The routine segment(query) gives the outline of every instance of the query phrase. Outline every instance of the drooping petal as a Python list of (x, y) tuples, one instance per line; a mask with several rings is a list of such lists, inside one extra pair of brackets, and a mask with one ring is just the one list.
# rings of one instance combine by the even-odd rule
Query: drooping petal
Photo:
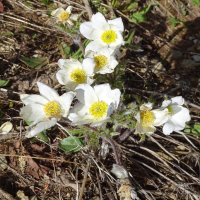
[(27, 132), (29, 133), (25, 136), (28, 138), (34, 137), (34, 136), (43, 131), (47, 129), (52, 127), (53, 126), (57, 123), (57, 119), (53, 118), (54, 119), (43, 121), (44, 122), (40, 122), (32, 128), (30, 132)]
[(91, 35), (94, 30), (93, 23), (91, 22), (85, 22), (81, 24), (80, 27), (80, 31), (82, 35), (88, 39), (92, 40), (92, 39)]
[(21, 93), (20, 98), (23, 102), (26, 106), (27, 105), (33, 103), (37, 103), (43, 105), (47, 103), (48, 101), (43, 97), (39, 95), (36, 95), (32, 94), (34, 95), (22, 94)]
[(92, 20), (93, 26), (95, 29), (103, 30), (106, 30), (109, 26), (107, 22), (106, 21), (105, 17), (99, 12), (97, 13), (92, 15), (91, 22)]
[(44, 84), (40, 82), (37, 82), (37, 83), (39, 90), (40, 94), (44, 97), (50, 101), (53, 101), (58, 99), (59, 97), (59, 96), (56, 90), (55, 90)]
[(71, 14), (71, 12), (73, 7), (72, 6), (68, 6), (66, 10), (67, 13)]
[(56, 77), (59, 83), (63, 85), (65, 85), (69, 82), (71, 81), (70, 74), (71, 73), (66, 73), (66, 71), (64, 70), (60, 70), (56, 73)]
[(175, 97), (171, 99), (172, 103), (177, 103), (179, 105), (183, 105), (184, 103), (184, 98), (182, 96), (179, 96)]
[(111, 24), (117, 26), (121, 32), (124, 32), (124, 26), (121, 18), (122, 17), (111, 20), (108, 20), (108, 24)]
[(59, 102), (62, 106), (62, 107), (64, 110), (63, 117), (66, 117), (68, 115), (70, 107), (71, 104), (75, 95), (75, 93), (73, 92), (70, 92), (66, 93), (61, 96), (60, 95)]
[(98, 98), (93, 88), (87, 84), (81, 84), (77, 86), (75, 90), (77, 94), (76, 96), (77, 98), (81, 103), (86, 105), (89, 106), (96, 101), (98, 101)]
[(106, 118), (101, 118), (97, 120), (93, 121), (93, 124), (92, 122), (91, 127), (101, 126), (102, 125), (110, 120), (110, 117), (104, 117)]
[(113, 91), (112, 89), (112, 94), (114, 98), (113, 97), (114, 101), (115, 109), (117, 109), (120, 101), (120, 97), (121, 93), (119, 89), (114, 89)]
[(170, 135), (170, 133), (172, 133), (174, 131), (175, 127), (171, 120), (168, 120), (167, 123), (164, 124), (163, 129), (163, 133), (166, 135)]
[(30, 103), (32, 104), (29, 104), (22, 108), (20, 112), (20, 115), (24, 120), (29, 121), (34, 121), (38, 119), (42, 119), (40, 120), (46, 119), (46, 116), (43, 109), (43, 106), (39, 104), (34, 103)]
[(163, 110), (157, 109), (150, 111), (153, 112), (155, 116), (155, 119), (153, 123), (154, 126), (158, 126), (162, 125), (168, 121), (169, 117), (168, 113), (168, 109), (167, 108)]
[(86, 73), (86, 74), (91, 76), (92, 74), (93, 76), (95, 65), (96, 67), (96, 64), (94, 60), (95, 59), (89, 58), (85, 58), (87, 59), (84, 59), (82, 63), (83, 69)]
[(164, 100), (162, 103), (162, 104), (161, 108), (165, 108), (169, 106), (171, 102), (170, 100)]
[(95, 52), (99, 50), (101, 48), (107, 46), (105, 47), (109, 46), (107, 44), (102, 42), (101, 39), (99, 39), (91, 42), (87, 45), (85, 50), (86, 52), (90, 50)]
[(152, 134), (156, 131), (156, 128), (153, 126), (149, 126), (147, 127), (143, 127), (143, 130), (145, 133)]
[(55, 17), (59, 17), (62, 12), (64, 12), (64, 9), (60, 7), (61, 8), (55, 9), (57, 10), (52, 11), (51, 15)]
[(95, 52), (90, 50), (85, 53), (85, 58), (94, 58), (94, 56)]

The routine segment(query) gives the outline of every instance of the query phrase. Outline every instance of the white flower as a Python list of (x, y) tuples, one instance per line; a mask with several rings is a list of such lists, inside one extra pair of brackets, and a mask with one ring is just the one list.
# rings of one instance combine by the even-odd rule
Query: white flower
[(114, 49), (118, 48), (122, 45), (124, 44), (124, 39), (123, 41), (122, 33), (124, 30), (124, 26), (121, 18), (117, 18), (113, 20), (108, 20), (108, 23), (105, 18), (102, 14), (98, 12), (92, 16), (91, 22), (85, 22), (80, 25), (80, 31), (82, 35), (88, 39), (93, 40), (93, 41), (88, 44), (85, 50), (87, 52), (88, 50), (97, 51), (99, 48), (104, 47), (109, 47)]
[(95, 63), (93, 63), (88, 60), (83, 60), (82, 65), (78, 60), (74, 59), (59, 59), (58, 62), (59, 67), (62, 69), (57, 72), (56, 75), (57, 78), (59, 83), (66, 86), (67, 89), (69, 89), (73, 90), (80, 84), (86, 83), (90, 85), (92, 84), (94, 80), (91, 78), (89, 77), (93, 76), (94, 71)]
[(168, 135), (174, 131), (176, 131), (183, 130), (185, 127), (185, 122), (190, 121), (191, 118), (189, 114), (189, 110), (188, 109), (183, 107), (182, 105), (184, 104), (184, 99), (181, 97), (183, 96), (178, 96), (171, 99), (172, 100), (167, 100), (163, 101), (161, 108), (162, 109), (168, 109), (169, 114), (168, 117), (169, 120), (164, 124), (163, 129), (163, 133), (166, 135)]
[(152, 108), (152, 103), (145, 103), (147, 104), (143, 104), (140, 108), (140, 110), (137, 114), (136, 117), (137, 121), (135, 133), (143, 134), (145, 133), (152, 134), (157, 129), (153, 126), (159, 126), (165, 123), (168, 119), (168, 109), (161, 110), (159, 109), (151, 110)]
[(96, 52), (91, 51), (87, 51), (85, 55), (85, 59), (89, 60), (90, 62), (95, 63), (94, 73), (98, 73), (102, 74), (111, 73), (115, 70), (114, 69), (118, 64), (118, 62), (113, 55), (114, 50), (110, 48), (105, 47), (100, 49)]
[(70, 111), (70, 113), (68, 117), (72, 122), (74, 124), (78, 125), (92, 123), (91, 126), (99, 126), (110, 119), (110, 115), (114, 112), (113, 111), (117, 109), (120, 99), (120, 90), (118, 89), (111, 90), (109, 84), (96, 85), (94, 88), (86, 84), (80, 84), (75, 90), (77, 99), (81, 102), (76, 104)]
[(61, 23), (65, 24), (66, 22), (70, 24), (71, 25), (73, 25), (72, 21), (69, 19), (72, 18), (73, 20), (73, 15), (70, 17), (71, 12), (72, 8), (72, 6), (68, 6), (66, 10), (65, 10), (62, 8), (61, 7), (57, 9), (54, 11), (52, 11), (51, 15), (57, 18), (57, 23)]
[(70, 107), (72, 101), (75, 94), (71, 92), (66, 93), (61, 96), (59, 96), (57, 92), (53, 89), (43, 83), (37, 82), (37, 84), (41, 95), (42, 96), (33, 94), (33, 95), (24, 94), (20, 95), (20, 98), (26, 106), (21, 109), (20, 115), (24, 120), (28, 121), (32, 121), (31, 128), (33, 125), (33, 127), (30, 131), (26, 137), (30, 138), (43, 131), (55, 125), (60, 118), (63, 117), (67, 117)]

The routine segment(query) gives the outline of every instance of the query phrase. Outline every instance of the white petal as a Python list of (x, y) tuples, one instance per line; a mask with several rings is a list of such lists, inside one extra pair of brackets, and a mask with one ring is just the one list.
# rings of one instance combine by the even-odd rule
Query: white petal
[(106, 117), (108, 118), (101, 118), (97, 120), (94, 121), (91, 125), (91, 127), (101, 126), (102, 125), (110, 120), (110, 117)]
[(65, 86), (66, 90), (69, 91), (74, 91), (75, 89), (79, 84), (73, 81), (69, 81)]
[(96, 53), (90, 50), (85, 53), (85, 58), (94, 58), (94, 55)]
[(97, 29), (93, 30), (91, 33), (91, 36), (92, 40), (99, 40), (100, 39), (102, 34), (103, 34), (103, 31), (101, 30), (95, 30)]
[(114, 103), (111, 103), (108, 108), (107, 111), (107, 115), (105, 116), (109, 117), (112, 113), (113, 115), (113, 113), (115, 109)]
[(109, 46), (105, 43), (105, 45), (101, 40), (101, 39), (97, 40), (91, 42), (87, 45), (85, 50), (86, 52), (90, 50), (94, 51), (95, 52), (99, 50), (101, 48), (105, 46)]
[(119, 64), (117, 60), (116, 60), (114, 56), (111, 56), (110, 60), (111, 58), (110, 63), (110, 69), (113, 69)]
[(67, 13), (71, 14), (71, 12), (73, 7), (72, 6), (68, 6), (66, 10)]
[(145, 107), (149, 109), (150, 111), (152, 109), (153, 105), (152, 103), (148, 102), (149, 103), (144, 103), (140, 108), (140, 110), (143, 110), (143, 107)]
[(78, 125), (87, 124), (92, 123), (94, 119), (90, 115), (80, 116), (74, 113), (71, 113), (71, 111), (68, 117), (72, 122), (73, 124)]
[(59, 102), (62, 106), (62, 107), (64, 110), (63, 118), (64, 117), (66, 117), (68, 115), (71, 103), (72, 102), (75, 95), (75, 93), (73, 92), (70, 92), (66, 93), (61, 96), (60, 95)]
[(0, 128), (0, 134), (7, 134), (12, 130), (13, 126), (14, 125), (10, 122), (6, 122), (2, 124)]
[(117, 49), (115, 48), (120, 48), (122, 44), (123, 46), (124, 42), (122, 35), (120, 34), (122, 33), (116, 32), (117, 34), (117, 40), (116, 38), (115, 42), (109, 44), (109, 47), (112, 48)]
[(146, 133), (153, 134), (156, 130), (157, 129), (153, 126), (149, 126), (147, 127), (143, 127), (143, 131)]
[(65, 85), (69, 82), (71, 82), (70, 73), (66, 73), (66, 71), (64, 70), (60, 70), (56, 73), (56, 77), (59, 83), (63, 85)]
[(58, 62), (59, 67), (64, 70), (67, 70), (67, 72), (78, 68), (78, 69), (82, 69), (82, 65), (81, 64), (78, 60), (74, 59), (59, 59)]
[(92, 39), (91, 35), (94, 30), (93, 23), (91, 22), (85, 22), (81, 24), (80, 27), (80, 31), (82, 35), (88, 39), (92, 40)]
[(46, 116), (43, 109), (43, 106), (39, 104), (33, 103), (27, 105), (21, 109), (20, 115), (24, 120), (29, 121), (34, 121), (38, 119), (44, 120), (45, 118), (46, 120)]
[(169, 118), (168, 111), (167, 107), (166, 109), (162, 110), (157, 109), (155, 110), (150, 111), (153, 112), (155, 116), (155, 120), (153, 124), (155, 126), (159, 126), (167, 122)]
[(53, 101), (58, 99), (59, 97), (59, 96), (56, 90), (55, 90), (44, 84), (40, 82), (37, 82), (37, 83), (39, 90), (40, 94), (44, 97), (50, 101)]
[(99, 12), (97, 13), (92, 15), (91, 22), (92, 20), (93, 26), (95, 29), (105, 30), (109, 28), (109, 26), (107, 22), (106, 21), (105, 17)]
[(182, 106), (176, 105), (178, 104), (174, 105), (172, 103), (169, 107), (172, 109), (173, 115), (177, 114), (178, 113), (182, 110)]
[(171, 100), (165, 100), (162, 102), (162, 106), (160, 107), (164, 108), (167, 107), (171, 104)]
[(115, 109), (117, 109), (119, 104), (120, 100), (121, 93), (119, 89), (115, 89), (113, 90), (112, 91), (113, 95), (113, 99), (116, 101), (114, 101), (115, 105)]
[(178, 96), (176, 97), (175, 97), (171, 99), (172, 103), (177, 103), (179, 105), (183, 105), (184, 103), (184, 98), (181, 97), (183, 96)]
[(113, 101), (114, 100), (106, 95), (111, 93), (111, 89), (109, 84), (99, 84), (101, 85), (96, 85), (95, 84), (94, 89), (97, 95), (99, 101), (104, 101), (109, 105), (113, 102)]
[(141, 122), (137, 122), (135, 132), (136, 134), (140, 133), (138, 134), (145, 134), (144, 130), (143, 129), (142, 122), (140, 123)]
[(55, 17), (59, 17), (62, 12), (64, 12), (64, 9), (63, 8), (59, 8), (54, 11), (52, 11), (51, 15)]
[(164, 124), (163, 129), (163, 133), (166, 135), (171, 135), (169, 134), (173, 132), (175, 128), (174, 125), (170, 119), (169, 121), (166, 121), (168, 122)]
[(81, 84), (77, 86), (75, 90), (77, 94), (76, 96), (77, 98), (81, 103), (86, 105), (89, 106), (93, 103), (97, 101), (98, 101), (97, 95), (96, 94), (93, 88), (87, 84)]
[(32, 128), (30, 132), (27, 132), (29, 133), (25, 136), (28, 138), (34, 137), (34, 136), (43, 131), (47, 129), (52, 127), (53, 126), (57, 123), (57, 119), (53, 118), (55, 119), (47, 120), (48, 121), (38, 123), (35, 127)]
[(70, 19), (74, 21), (78, 21), (78, 19), (80, 15), (78, 14), (72, 14), (70, 17)]
[(111, 20), (108, 20), (108, 24), (112, 24), (118, 27), (121, 32), (125, 31), (124, 30), (124, 26), (121, 18), (122, 17)]
[(87, 59), (84, 59), (82, 63), (83, 69), (86, 73), (86, 74), (91, 76), (92, 74), (93, 76), (95, 65), (96, 67), (96, 64), (94, 60), (95, 59), (89, 58), (85, 58)]
[(27, 105), (31, 103), (37, 103), (43, 105), (49, 102), (43, 97), (39, 95), (36, 95), (32, 94), (34, 95), (22, 94), (21, 93), (20, 98), (23, 102), (26, 106)]
[(94, 82), (94, 79), (93, 79), (88, 76), (87, 79), (87, 84), (90, 85)]

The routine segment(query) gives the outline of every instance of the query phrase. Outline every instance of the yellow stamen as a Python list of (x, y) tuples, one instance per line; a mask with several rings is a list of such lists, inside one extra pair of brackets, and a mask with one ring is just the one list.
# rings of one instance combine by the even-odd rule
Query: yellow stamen
[(71, 71), (71, 75), (70, 76), (71, 80), (72, 80), (77, 83), (79, 84), (84, 83), (86, 82), (87, 78), (87, 76), (84, 70), (78, 69), (74, 69), (76, 70)]
[(173, 112), (172, 108), (168, 106), (169, 107), (165, 107), (167, 108), (170, 115), (174, 114), (173, 113)]
[(102, 34), (100, 38), (101, 38), (103, 42), (108, 44), (111, 43), (115, 42), (115, 41), (117, 38), (117, 34), (114, 32), (116, 31), (108, 30), (106, 31)]
[(94, 60), (96, 64), (95, 69), (95, 70), (99, 70), (98, 71), (103, 69), (105, 65), (109, 64), (108, 63), (108, 60), (106, 56), (102, 55), (100, 55), (95, 57), (94, 56)]
[(66, 21), (69, 17), (69, 13), (67, 12), (62, 12), (59, 17), (63, 20), (61, 21)]
[(52, 117), (61, 118), (62, 116), (63, 110), (62, 112), (61, 105), (55, 101), (51, 101), (45, 104), (43, 110), (44, 108), (44, 112), (48, 118), (49, 117), (51, 116)]
[(96, 119), (98, 119), (105, 115), (106, 115), (108, 107), (108, 106), (104, 101), (98, 102), (100, 101), (97, 101), (95, 102), (91, 105), (89, 109), (89, 113)]
[(146, 111), (142, 111), (140, 112), (140, 116), (143, 122), (142, 121), (142, 126), (147, 127), (151, 126), (154, 122), (155, 120), (155, 114), (152, 112), (148, 110)]

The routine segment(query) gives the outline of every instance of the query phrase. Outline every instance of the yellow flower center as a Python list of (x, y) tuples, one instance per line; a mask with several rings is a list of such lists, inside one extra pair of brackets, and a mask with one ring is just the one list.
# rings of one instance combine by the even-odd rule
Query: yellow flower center
[(69, 13), (67, 12), (62, 12), (60, 15), (60, 19), (61, 17), (62, 21), (66, 21), (69, 17)]
[(94, 60), (96, 64), (95, 69), (97, 70), (101, 70), (105, 67), (104, 66), (108, 64), (108, 60), (106, 56), (102, 55), (100, 55), (95, 57), (94, 56)]
[(140, 116), (141, 117), (143, 122), (142, 121), (142, 126), (147, 127), (151, 126), (154, 122), (155, 120), (155, 114), (152, 112), (148, 110), (146, 111), (141, 111)]
[(106, 115), (108, 107), (108, 106), (104, 101), (98, 102), (100, 101), (97, 101), (95, 102), (91, 105), (89, 109), (89, 113), (96, 119), (98, 119), (105, 115)]
[(52, 117), (61, 118), (62, 116), (63, 110), (62, 112), (61, 105), (55, 101), (51, 101), (45, 104), (43, 110), (44, 108), (44, 112), (48, 118), (49, 117), (52, 116)]
[(103, 42), (108, 44), (111, 43), (115, 42), (116, 38), (117, 38), (117, 34), (114, 32), (116, 31), (108, 30), (106, 31), (102, 34), (100, 38), (101, 38)]
[(77, 83), (79, 84), (84, 83), (86, 82), (87, 76), (84, 70), (78, 69), (74, 69), (76, 70), (71, 71), (71, 75), (70, 76), (71, 80), (72, 80)]
[(165, 107), (167, 108), (170, 115), (174, 114), (173, 113), (173, 112), (172, 108), (168, 106), (169, 107)]

